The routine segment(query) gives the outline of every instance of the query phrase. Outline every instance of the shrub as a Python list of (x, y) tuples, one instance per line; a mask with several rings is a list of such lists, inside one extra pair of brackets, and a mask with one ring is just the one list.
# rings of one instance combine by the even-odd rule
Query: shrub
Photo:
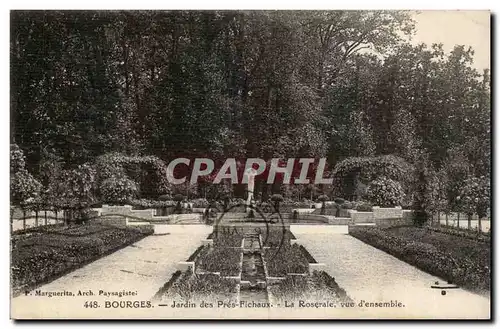
[(165, 201), (159, 201), (143, 199), (132, 199), (127, 201), (129, 204), (135, 207), (146, 209), (155, 208), (166, 208), (175, 206), (175, 202), (171, 200)]
[(193, 203), (193, 207), (196, 208), (205, 208), (209, 206), (209, 202), (204, 198), (200, 198), (190, 201)]
[(367, 189), (367, 197), (373, 204), (378, 205), (384, 207), (389, 207), (401, 205), (403, 201), (404, 196), (404, 192), (400, 183), (388, 178), (383, 176), (375, 180), (370, 183)]
[(323, 194), (319, 196), (318, 196), (317, 200), (320, 202), (324, 202), (323, 203), (329, 200), (328, 196), (324, 194)]
[(42, 188), (42, 184), (29, 173), (25, 168), (25, 157), (23, 152), (17, 144), (11, 144), (10, 155), (10, 171), (11, 175), (10, 180), (11, 202), (15, 204), (19, 204), (28, 200), (37, 198), (40, 196), (40, 192)]
[(343, 203), (340, 206), (341, 209), (353, 209), (355, 204), (352, 202), (347, 201)]
[(105, 202), (116, 203), (124, 203), (129, 201), (136, 197), (138, 190), (137, 186), (135, 182), (129, 179), (124, 177), (120, 178), (116, 177), (112, 177), (103, 181), (100, 188), (101, 194)]
[(354, 209), (361, 212), (371, 212), (372, 210), (372, 205), (370, 203), (364, 202), (358, 202), (357, 204), (356, 202)]
[(178, 202), (178, 203), (183, 201), (185, 199), (184, 195), (180, 194), (176, 194), (175, 196), (174, 194), (173, 201)]
[(401, 182), (406, 182), (412, 175), (407, 174), (413, 171), (414, 167), (402, 158), (392, 155), (383, 155), (381, 156), (359, 157), (350, 157), (337, 163), (332, 173), (334, 178), (333, 185), (335, 192), (342, 196), (350, 196), (355, 193), (354, 189), (353, 178), (358, 176), (362, 183), (367, 183), (382, 176)]
[(345, 199), (339, 197), (335, 197), (337, 198), (334, 198), (335, 203), (339, 204), (343, 204), (345, 201)]
[(158, 199), (161, 201), (167, 201), (172, 200), (172, 196), (169, 194), (165, 194), (161, 195)]
[(270, 199), (272, 200), (270, 201), (277, 202), (283, 202), (284, 200), (283, 196), (280, 194), (273, 194)]
[(10, 173), (13, 174), (25, 169), (25, 157), (23, 152), (19, 147), (17, 144), (11, 144), (10, 147)]
[(97, 168), (99, 173), (99, 182), (114, 177), (128, 177), (135, 181), (140, 189), (143, 197), (152, 198), (158, 195), (171, 193), (171, 187), (167, 178), (167, 167), (162, 160), (154, 156), (130, 156), (118, 153), (108, 153), (98, 157), (95, 162)]
[(18, 204), (25, 201), (29, 199), (35, 198), (40, 195), (40, 191), (42, 187), (41, 183), (37, 180), (25, 169), (21, 169), (12, 175), (10, 179), (11, 198), (11, 202)]

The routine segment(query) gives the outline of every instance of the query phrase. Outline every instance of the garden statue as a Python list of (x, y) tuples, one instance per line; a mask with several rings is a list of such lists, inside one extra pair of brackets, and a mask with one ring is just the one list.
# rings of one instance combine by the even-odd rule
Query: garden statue
[(247, 192), (247, 197), (246, 204), (247, 210), (248, 212), (248, 207), (252, 205), (254, 201), (254, 193), (255, 177), (257, 173), (256, 169), (250, 168), (249, 168), (245, 171), (244, 175), (246, 175), (248, 179)]

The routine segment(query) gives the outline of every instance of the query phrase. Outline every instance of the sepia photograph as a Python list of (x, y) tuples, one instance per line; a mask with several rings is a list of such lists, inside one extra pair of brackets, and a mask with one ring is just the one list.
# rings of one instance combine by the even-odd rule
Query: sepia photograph
[(434, 319), (491, 320), (492, 272), (492, 138), (490, 38), (491, 11), (484, 10), (10, 10), (10, 223), (10, 318), (15, 320), (52, 319), (253, 319), (406, 320)]

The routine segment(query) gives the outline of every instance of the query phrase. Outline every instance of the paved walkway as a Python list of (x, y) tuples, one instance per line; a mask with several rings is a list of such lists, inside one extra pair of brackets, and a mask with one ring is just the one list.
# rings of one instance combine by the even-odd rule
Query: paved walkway
[(58, 315), (53, 310), (60, 310), (61, 314), (74, 314), (75, 310), (67, 309), (66, 305), (69, 301), (74, 305), (82, 308), (83, 302), (96, 300), (101, 302), (107, 299), (121, 300), (115, 296), (111, 298), (97, 295), (99, 290), (112, 291), (135, 291), (138, 295), (125, 297), (121, 299), (132, 300), (149, 300), (170, 279), (172, 274), (177, 270), (177, 262), (186, 260), (201, 244), (201, 240), (206, 238), (211, 231), (213, 227), (202, 225), (162, 225), (161, 230), (164, 235), (152, 235), (136, 243), (89, 264), (33, 291), (40, 290), (45, 292), (54, 291), (70, 291), (76, 294), (79, 290), (84, 291), (92, 290), (96, 295), (71, 298), (63, 297), (46, 297), (26, 296), (22, 295), (12, 299), (12, 309), (19, 313), (11, 314), (28, 316), (47, 314)]
[(349, 235), (326, 231), (319, 226), (292, 226), (291, 229), (300, 244), (304, 246), (318, 262), (326, 264), (326, 270), (347, 293), (358, 303), (362, 300), (370, 302), (397, 300), (402, 302), (407, 307), (399, 308), (374, 309), (379, 316), (383, 314), (393, 317), (452, 318), (489, 318), (490, 299), (461, 289), (451, 289), (443, 296), (440, 289), (432, 289), (431, 285), (438, 281), (442, 284), (446, 284), (441, 279), (426, 273), (404, 262)]

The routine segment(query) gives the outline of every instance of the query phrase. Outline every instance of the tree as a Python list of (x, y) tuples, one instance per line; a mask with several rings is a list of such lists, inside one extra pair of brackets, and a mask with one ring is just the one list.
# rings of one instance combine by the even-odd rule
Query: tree
[(181, 202), (184, 201), (185, 198), (184, 195), (180, 194), (175, 194), (173, 198), (173, 201), (177, 202), (176, 209), (176, 210), (179, 214), (183, 212), (182, 211)]
[(322, 203), (321, 214), (323, 215), (325, 214), (326, 202), (329, 199), (328, 196), (323, 194), (324, 195), (320, 195), (317, 200), (321, 202)]
[(10, 175), (11, 173), (10, 181), (11, 203), (15, 205), (20, 205), (30, 200), (33, 200), (39, 197), (42, 189), (42, 184), (29, 173), (25, 167), (26, 162), (23, 151), (15, 144), (11, 144), (10, 159)]
[(459, 196), (457, 196), (457, 200), (460, 205), (460, 208), (468, 215), (468, 229), (471, 229), (471, 221), (473, 213), (477, 213), (479, 218), (478, 225), (478, 230), (481, 231), (481, 219), (487, 215), (487, 211), (490, 206), (490, 180), (483, 176), (479, 177), (470, 177), (466, 179), (462, 188), (461, 188)]
[(279, 206), (280, 202), (283, 202), (284, 200), (283, 196), (280, 194), (273, 194), (271, 197), (271, 201), (274, 202), (274, 207), (277, 213), (278, 212), (279, 214)]

